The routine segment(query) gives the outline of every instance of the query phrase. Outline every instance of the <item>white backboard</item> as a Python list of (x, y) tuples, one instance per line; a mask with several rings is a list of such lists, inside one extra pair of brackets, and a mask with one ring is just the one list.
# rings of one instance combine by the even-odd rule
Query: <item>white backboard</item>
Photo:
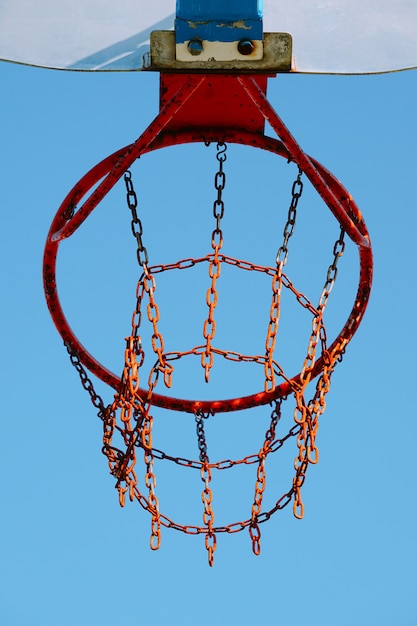
[[(143, 55), (149, 51), (150, 31), (174, 29), (175, 0), (0, 0), (0, 59), (20, 63), (57, 69), (99, 71), (117, 70), (132, 71), (143, 69)], [(298, 72), (347, 74), (387, 72), (417, 67), (417, 0), (264, 0), (264, 32), (289, 32), (293, 38), (293, 70)]]

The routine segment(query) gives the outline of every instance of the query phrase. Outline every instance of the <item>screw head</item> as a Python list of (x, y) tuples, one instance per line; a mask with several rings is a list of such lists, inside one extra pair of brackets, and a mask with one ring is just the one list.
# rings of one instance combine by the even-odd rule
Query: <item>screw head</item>
[(253, 52), (255, 48), (254, 44), (251, 40), (247, 39), (242, 39), (238, 44), (238, 52), (242, 55), (246, 56), (249, 55)]
[(200, 55), (203, 51), (203, 44), (202, 40), (196, 38), (191, 40), (190, 40), (187, 47), (190, 54), (194, 56), (196, 56)]

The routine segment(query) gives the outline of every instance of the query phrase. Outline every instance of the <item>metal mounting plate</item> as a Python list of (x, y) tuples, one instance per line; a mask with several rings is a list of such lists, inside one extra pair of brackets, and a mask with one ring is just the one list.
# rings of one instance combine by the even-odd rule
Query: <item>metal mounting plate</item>
[(264, 50), (263, 58), (259, 60), (250, 60), (216, 61), (212, 60), (204, 61), (196, 59), (195, 61), (177, 61), (176, 56), (176, 48), (175, 31), (152, 31), (150, 38), (151, 49), (150, 56), (150, 64), (146, 69), (154, 71), (165, 71), (185, 72), (189, 73), (194, 71), (203, 72), (234, 72), (239, 73), (248, 72), (252, 73), (263, 72), (291, 72), (292, 38), (289, 33), (264, 33), (264, 40), (263, 44)]

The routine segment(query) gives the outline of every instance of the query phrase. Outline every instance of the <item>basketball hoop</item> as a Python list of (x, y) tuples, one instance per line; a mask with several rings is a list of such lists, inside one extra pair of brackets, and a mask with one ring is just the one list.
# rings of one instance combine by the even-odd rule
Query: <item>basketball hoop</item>
[[(304, 512), (301, 491), (308, 467), (318, 461), (316, 441), (319, 417), (323, 413), (332, 373), (360, 324), (368, 302), (372, 278), (372, 255), (368, 233), (360, 211), (342, 184), (325, 168), (302, 151), (266, 99), (262, 83), (251, 77), (211, 76), (214, 92), (223, 93), (220, 83), (236, 90), (259, 112), (262, 119), (251, 128), (238, 119), (234, 128), (204, 126), (200, 118), (187, 128), (181, 117), (189, 119), (189, 110), (182, 111), (191, 98), (195, 115), (204, 117), (198, 99), (205, 76), (191, 75), (180, 79), (181, 84), (161, 107), (161, 113), (137, 141), (107, 157), (82, 178), (64, 200), (52, 224), (46, 243), (44, 261), (44, 281), (46, 298), (51, 315), (104, 426), (103, 447), (123, 505), (127, 494), (151, 514), (151, 549), (159, 549), (162, 525), (190, 534), (204, 534), (210, 566), (213, 562), (217, 534), (249, 530), (254, 554), (260, 553), (260, 525), (292, 501), (294, 516), (302, 519)], [(131, 332), (127, 338), (122, 376), (115, 374), (94, 358), (75, 335), (66, 319), (59, 300), (56, 279), (56, 261), (60, 242), (69, 237), (78, 229), (109, 190), (123, 176), (133, 233), (137, 243), (137, 258), (141, 273), (137, 286)], [(150, 266), (133, 182), (129, 168), (136, 159), (149, 152), (170, 146), (203, 141), (216, 143), (218, 168), (215, 178), (214, 225), (211, 237), (211, 251), (203, 257), (182, 259), (169, 265)], [(226, 179), (224, 168), (227, 145), (234, 143), (260, 148), (296, 163), (300, 170), (292, 186), (290, 208), (274, 265), (263, 266), (224, 255), (222, 248), (223, 191)], [(271, 278), (271, 304), (265, 342), (258, 354), (242, 354), (215, 346), (216, 325), (217, 285), (220, 269), (225, 264), (239, 271), (260, 273)], [(318, 301), (314, 303), (298, 290), (284, 272), (298, 202), (303, 190), (302, 175), (306, 175), (340, 223), (340, 231)], [(206, 265), (210, 282), (206, 295), (207, 315), (203, 327), (203, 341), (183, 351), (168, 352), (158, 325), (159, 311), (155, 293), (156, 275), (185, 270), (196, 265)], [(207, 400), (174, 397), (157, 392), (159, 378), (169, 389), (176, 360), (197, 357), (207, 382), (216, 359), (222, 357), (231, 362), (251, 362), (264, 368), (265, 386), (255, 394), (227, 399)], [(204, 427), (205, 419), (215, 414), (242, 410), (268, 404), (272, 407), (270, 422), (261, 449), (250, 456), (235, 460), (213, 462), (209, 460)], [(154, 459), (163, 459), (200, 471), (202, 481), (203, 522), (200, 526), (179, 524), (160, 512), (154, 468)], [(249, 518), (222, 526), (215, 526), (211, 485), (212, 471), (240, 465), (257, 464), (254, 498)], [(311, 316), (310, 336), (298, 375), (289, 377), (274, 355), (281, 309), (281, 295), (286, 289)], [(351, 313), (334, 340), (328, 344), (323, 315), (336, 278), (339, 259), (343, 254), (346, 236), (357, 246), (359, 257), (359, 282)], [(171, 456), (153, 446), (153, 407), (192, 414), (195, 418), (199, 456), (198, 460)], [(281, 448), (291, 437), (297, 440), (293, 482), (268, 511), (262, 511), (267, 456)], [(145, 360), (140, 331), (144, 310), (151, 328), (154, 365), (150, 369), (147, 385), (141, 382), (140, 373)], [(286, 434), (277, 436), (283, 401), (292, 396), (295, 402), (294, 422)], [(86, 370), (114, 389), (114, 401), (107, 407), (96, 392)], [(143, 450), (147, 496), (141, 491), (137, 474), (137, 451)], [(279, 139), (264, 136), (262, 125), (265, 118), (277, 132)], [(114, 445), (115, 432), (124, 443), (124, 450)], [(310, 399), (305, 396), (314, 378), (316, 383)], [(92, 193), (77, 210), (79, 204), (94, 187)]]

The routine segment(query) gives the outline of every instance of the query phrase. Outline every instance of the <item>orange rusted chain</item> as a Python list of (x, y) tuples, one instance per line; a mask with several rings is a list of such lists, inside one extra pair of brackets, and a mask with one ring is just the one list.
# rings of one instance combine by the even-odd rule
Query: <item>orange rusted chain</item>
[[(153, 397), (160, 373), (170, 372), (169, 383), (173, 372), (172, 361), (193, 355), (202, 356), (207, 348), (205, 344), (184, 351), (166, 352), (158, 329), (159, 309), (155, 301), (156, 282), (153, 275), (166, 271), (183, 270), (203, 262), (211, 263), (217, 252), (197, 259), (185, 259), (169, 265), (149, 266), (142, 261), (143, 273), (138, 282), (136, 293), (137, 301), (133, 315), (131, 336), (127, 338), (122, 384), (107, 415), (107, 423), (111, 415), (111, 426), (104, 429), (103, 450), (107, 456), (112, 473), (117, 477), (120, 503), (124, 505), (126, 492), (150, 513), (152, 520), (151, 549), (159, 549), (161, 525), (190, 534), (204, 534), (209, 565), (213, 565), (216, 546), (216, 534), (220, 532), (235, 533), (248, 527), (254, 554), (260, 554), (261, 544), (260, 525), (293, 500), (293, 513), (300, 519), (304, 513), (301, 491), (309, 465), (318, 462), (316, 439), (319, 417), (325, 408), (325, 397), (330, 387), (330, 377), (336, 362), (327, 351), (326, 338), (323, 322), (323, 314), (337, 274), (337, 263), (344, 250), (343, 230), (333, 249), (333, 261), (329, 268), (318, 306), (314, 307), (306, 296), (298, 292), (290, 280), (281, 272), (281, 289), (285, 287), (312, 316), (312, 328), (306, 357), (297, 383), (288, 378), (281, 366), (269, 355), (247, 355), (210, 346), (212, 352), (233, 362), (253, 362), (265, 368), (266, 364), (272, 364), (274, 374), (284, 379), (296, 401), (295, 424), (284, 437), (276, 438), (276, 430), (281, 414), (281, 399), (277, 401), (271, 415), (271, 423), (259, 452), (240, 459), (209, 463), (203, 423), (203, 419), (208, 416), (200, 412), (196, 413), (200, 460), (196, 461), (174, 457), (153, 448), (152, 428), (153, 418), (150, 413)], [(155, 459), (167, 460), (189, 468), (199, 469), (204, 486), (202, 494), (204, 509), (202, 526), (181, 525), (161, 513), (156, 492)], [(250, 518), (222, 526), (214, 526), (213, 495), (210, 484), (213, 470), (224, 470), (242, 464), (250, 465), (257, 464), (254, 500)], [(269, 454), (277, 451), (290, 438), (296, 438), (298, 450), (294, 465), (295, 473), (290, 490), (281, 496), (273, 507), (265, 512), (261, 512), (266, 483), (266, 461)], [(148, 321), (152, 328), (152, 346), (158, 361), (150, 373), (146, 401), (138, 392), (140, 381), (139, 372), (144, 360), (139, 333), (142, 307), (146, 309)], [(304, 399), (317, 356), (319, 347), (325, 355), (326, 363), (318, 381), (315, 395), (309, 403)], [(256, 271), (271, 277), (272, 283), (276, 277), (276, 268), (262, 266), (220, 255), (223, 262), (247, 271)], [(136, 451), (139, 447), (144, 450), (145, 485), (148, 490), (148, 498), (141, 493), (136, 474)], [(121, 433), (127, 451), (117, 453), (112, 445), (112, 436), (115, 430)], [(120, 410), (120, 426), (117, 425), (116, 412)]]
[[(259, 555), (261, 548), (261, 525), (292, 502), (294, 517), (303, 518), (302, 489), (309, 466), (318, 462), (319, 454), (317, 443), (319, 419), (324, 410), (333, 372), (364, 314), (370, 291), (372, 272), (372, 257), (368, 234), (360, 212), (346, 190), (325, 168), (309, 157), (300, 157), (291, 137), (283, 134), (287, 150), (280, 141), (241, 131), (238, 135), (224, 131), (214, 136), (212, 129), (161, 133), (153, 139), (149, 137), (134, 144), (137, 156), (159, 147), (204, 139), (217, 141), (220, 154), (226, 140), (263, 148), (294, 159), (299, 166), (305, 161), (310, 179), (317, 179), (329, 206), (343, 228), (333, 248), (333, 257), (317, 304), (298, 290), (284, 272), (288, 254), (288, 246), (295, 224), (295, 210), (302, 191), (301, 170), (293, 185), (291, 202), (281, 244), (273, 266), (264, 266), (224, 255), (221, 225), (224, 209), (222, 193), (226, 183), (221, 159), (215, 179), (217, 197), (213, 209), (216, 225), (211, 237), (212, 251), (205, 256), (185, 259), (165, 265), (150, 265), (130, 172), (125, 173), (128, 205), (132, 213), (132, 231), (137, 243), (137, 260), (142, 271), (138, 281), (130, 334), (126, 340), (124, 365), (121, 377), (114, 375), (95, 360), (75, 337), (63, 314), (57, 294), (55, 268), (59, 242), (73, 233), (85, 219), (97, 198), (95, 191), (78, 212), (76, 203), (105, 176), (106, 185), (121, 173), (120, 162), (130, 162), (130, 147), (111, 156), (89, 173), (65, 200), (51, 228), (45, 252), (44, 277), (48, 306), (66, 344), (73, 364), (103, 423), (103, 450), (118, 490), (120, 504), (125, 505), (126, 495), (150, 513), (151, 525), (150, 547), (155, 550), (160, 547), (162, 526), (188, 534), (204, 536), (209, 565), (213, 565), (218, 533), (234, 534), (248, 528), (254, 554)], [(271, 299), (264, 353), (247, 354), (216, 346), (216, 312), (221, 264), (267, 276), (271, 279)], [(180, 350), (167, 350), (160, 328), (160, 318), (164, 313), (157, 303), (156, 274), (175, 270), (182, 271), (207, 262), (211, 283), (206, 292), (207, 316), (203, 326), (204, 340)], [(159, 378), (163, 376), (166, 388), (172, 384), (175, 361), (194, 356), (200, 357), (207, 383), (215, 360), (221, 356), (232, 363), (254, 363), (264, 370), (264, 391), (246, 397), (211, 401), (177, 399), (156, 393)], [(259, 450), (238, 459), (209, 460), (203, 420), (217, 413), (238, 410), (272, 402), (270, 425)], [(203, 485), (201, 496), (203, 506), (202, 521), (199, 525), (179, 524), (161, 512), (156, 488), (157, 466), (160, 461), (167, 461), (199, 472)], [(255, 482), (253, 499), (246, 519), (216, 526), (213, 505), (213, 472), (254, 464)], [(360, 265), (359, 285), (351, 313), (342, 329), (332, 342), (328, 342), (324, 322), (324, 313), (338, 272), (338, 262), (344, 251), (345, 234), (357, 245)], [(307, 312), (311, 325), (307, 349), (300, 371), (295, 376), (287, 373), (274, 355), (284, 290)], [(200, 454), (197, 460), (184, 458), (159, 450), (154, 431), (154, 406), (192, 413), (197, 422), (197, 438)], [(270, 476), (269, 457), (291, 441), (295, 451), (295, 459), (286, 488), (273, 505), (266, 506), (267, 497), (266, 476)], [(146, 358), (142, 349), (141, 318), (149, 327), (153, 354), (157, 361), (150, 369), (148, 380), (139, 374)], [(96, 393), (84, 367), (115, 388), (113, 403), (107, 407)], [(290, 423), (282, 434), (281, 409), (282, 401), (291, 396), (295, 405)], [(138, 459), (143, 455), (144, 469), (143, 488), (138, 481)], [(258, 95), (245, 78), (245, 88), (252, 99), (257, 100)], [(314, 378), (316, 383), (312, 398), (308, 391)]]
[[(214, 552), (216, 548), (216, 532), (235, 532), (248, 526), (254, 553), (259, 555), (261, 534), (259, 524), (268, 519), (272, 513), (281, 508), (279, 504), (263, 516), (261, 510), (266, 481), (266, 459), (269, 453), (277, 450), (275, 435), (281, 409), (277, 405), (272, 414), (270, 427), (266, 434), (264, 443), (257, 455), (251, 455), (237, 461), (209, 463), (204, 431), (202, 413), (196, 414), (200, 452), (200, 463), (171, 457), (163, 453), (158, 453), (157, 458), (174, 461), (188, 467), (199, 468), (204, 485), (202, 496), (204, 506), (203, 527), (181, 526), (159, 513), (158, 502), (153, 493), (154, 482), (153, 461), (155, 453), (151, 446), (151, 419), (145, 420), (148, 431), (142, 431), (142, 437), (138, 445), (144, 448), (147, 471), (145, 483), (151, 493), (145, 505), (133, 473), (122, 475), (127, 487), (120, 480), (119, 487), (123, 494), (127, 488), (152, 515), (153, 528), (158, 529), (155, 547), (159, 547), (159, 530), (161, 523), (191, 534), (205, 533), (205, 541), (210, 566), (214, 561)], [(336, 265), (343, 251), (343, 232), (334, 247), (334, 259), (328, 270), (327, 277), (317, 308), (311, 306), (305, 297), (299, 299), (304, 307), (314, 312), (310, 339), (300, 378), (300, 385), (292, 385), (292, 391), (296, 400), (295, 421), (298, 429), (291, 431), (284, 440), (292, 436), (297, 436), (298, 455), (295, 462), (295, 474), (291, 490), (286, 494), (294, 500), (293, 508), (295, 517), (301, 518), (305, 512), (301, 497), (301, 488), (305, 479), (308, 465), (318, 461), (318, 451), (315, 443), (319, 416), (325, 407), (325, 396), (329, 389), (330, 376), (335, 364), (329, 360), (319, 380), (317, 391), (312, 403), (306, 404), (305, 395), (319, 346), (326, 352), (324, 325), (322, 321), (325, 308), (336, 277)], [(222, 469), (243, 463), (251, 464), (257, 462), (257, 474), (251, 518), (225, 527), (215, 527), (212, 505), (213, 494), (210, 486), (212, 469)], [(132, 397), (138, 388), (137, 369), (132, 364), (132, 356), (127, 349), (124, 373), (132, 379), (128, 385), (131, 402), (137, 406), (141, 396)], [(158, 355), (161, 369), (172, 359), (176, 360), (192, 354), (204, 354), (205, 345), (187, 351)], [(270, 356), (246, 355), (214, 349), (217, 353), (235, 361), (241, 360), (265, 364)], [(144, 293), (151, 294), (151, 289), (142, 289), (141, 285), (146, 278), (142, 276), (138, 284), (138, 303), (132, 320), (140, 319), (138, 314)], [(188, 267), (194, 265), (181, 261), (168, 267), (158, 266), (157, 272)], [(230, 264), (252, 269), (249, 264), (232, 260)], [(274, 370), (285, 376), (281, 367), (274, 362)], [(154, 383), (149, 383), (152, 394), (158, 377), (154, 375)], [(131, 335), (138, 335), (135, 323)], [(275, 272), (262, 270), (270, 274), (274, 280)], [(148, 314), (149, 321), (154, 325), (153, 316)], [(127, 439), (133, 440), (130, 431)], [(201, 258), (193, 262), (202, 262)], [(148, 433), (145, 439), (143, 432)]]

